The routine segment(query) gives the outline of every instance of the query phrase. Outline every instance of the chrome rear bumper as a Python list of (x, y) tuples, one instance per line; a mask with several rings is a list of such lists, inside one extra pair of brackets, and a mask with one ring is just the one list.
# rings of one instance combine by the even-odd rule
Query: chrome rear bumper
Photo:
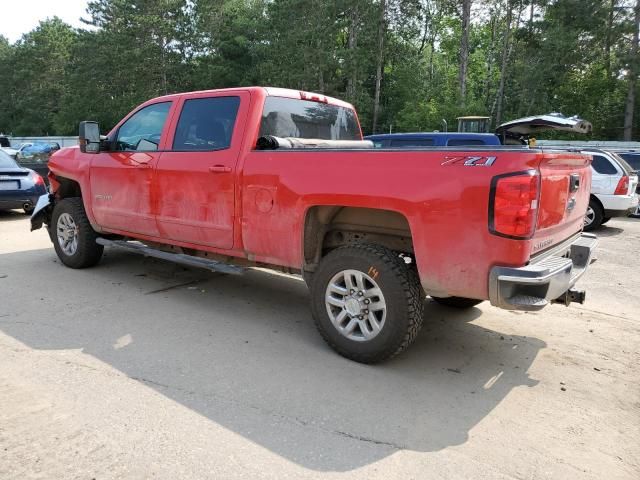
[(584, 302), (584, 292), (572, 290), (573, 286), (586, 271), (589, 265), (595, 260), (594, 253), (598, 241), (594, 234), (582, 233), (565, 249), (520, 268), (495, 266), (491, 269), (489, 281), (489, 295), (491, 304), (501, 308), (513, 310), (538, 310), (553, 302), (559, 303)]

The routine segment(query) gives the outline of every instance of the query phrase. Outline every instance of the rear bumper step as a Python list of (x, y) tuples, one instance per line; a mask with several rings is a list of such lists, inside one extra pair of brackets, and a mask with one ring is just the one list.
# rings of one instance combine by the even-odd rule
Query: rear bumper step
[(95, 242), (101, 245), (121, 248), (133, 252), (141, 254), (145, 256), (157, 258), (177, 263), (188, 266), (207, 269), (211, 271), (230, 274), (243, 274), (244, 268), (217, 261), (189, 255), (161, 251), (136, 242), (131, 242), (123, 240), (111, 240), (99, 237)]
[(583, 233), (568, 246), (567, 253), (563, 255), (558, 254), (547, 257), (538, 262), (519, 268), (497, 266), (492, 268), (490, 275), (489, 292), (491, 304), (501, 308), (513, 310), (537, 310), (541, 309), (550, 303), (562, 303), (566, 305), (572, 302), (584, 303), (585, 292), (571, 288), (586, 271), (588, 267), (595, 259), (594, 253), (598, 241), (595, 235)]

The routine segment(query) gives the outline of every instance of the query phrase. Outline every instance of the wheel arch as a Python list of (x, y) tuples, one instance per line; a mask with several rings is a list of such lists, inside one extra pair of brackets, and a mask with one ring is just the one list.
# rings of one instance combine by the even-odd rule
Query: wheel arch
[(52, 186), (56, 199), (62, 200), (63, 199), (73, 197), (78, 197), (82, 198), (82, 189), (80, 183), (73, 179), (61, 176), (56, 175), (52, 181)]
[(594, 200), (600, 207), (602, 209), (603, 215), (604, 213), (604, 206), (602, 202), (595, 194), (591, 193), (590, 195), (590, 199)]
[(303, 253), (303, 272), (313, 272), (322, 257), (334, 249), (343, 246), (356, 243), (371, 243), (381, 245), (395, 251), (413, 255), (414, 251), (412, 234), (409, 221), (406, 215), (401, 212), (392, 209), (362, 207), (343, 205), (316, 205), (307, 209), (304, 220), (302, 245)]
[(86, 192), (89, 188), (88, 183), (84, 185), (85, 189), (84, 190), (81, 182), (73, 178), (54, 174), (50, 180), (52, 192), (56, 201), (76, 197), (81, 199), (87, 216), (94, 230), (101, 231), (100, 227), (97, 223), (93, 214), (92, 206), (89, 200), (91, 198), (89, 192)]

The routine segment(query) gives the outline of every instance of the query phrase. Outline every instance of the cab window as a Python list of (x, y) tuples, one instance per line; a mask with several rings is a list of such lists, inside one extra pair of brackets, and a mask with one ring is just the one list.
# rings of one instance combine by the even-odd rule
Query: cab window
[(235, 122), (240, 102), (240, 97), (210, 97), (193, 99), (185, 101), (178, 123), (173, 144), (173, 151), (208, 151), (226, 149), (230, 146)]
[(272, 135), (278, 137), (289, 137), (311, 139), (336, 140), (363, 140), (355, 112), (351, 108), (312, 101), (297, 99), (269, 96), (265, 101), (259, 136)]
[(163, 102), (146, 106), (135, 113), (119, 128), (116, 140), (115, 149), (119, 151), (153, 151), (158, 150), (162, 130), (166, 121), (171, 104), (171, 102)]

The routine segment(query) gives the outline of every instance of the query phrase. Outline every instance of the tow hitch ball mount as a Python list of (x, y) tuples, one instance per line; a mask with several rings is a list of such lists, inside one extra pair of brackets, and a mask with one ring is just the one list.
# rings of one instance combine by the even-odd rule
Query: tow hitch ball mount
[(563, 304), (568, 307), (570, 303), (577, 303), (584, 304), (586, 296), (586, 290), (572, 289), (567, 290), (563, 295), (555, 299), (554, 299), (552, 303), (558, 303)]

